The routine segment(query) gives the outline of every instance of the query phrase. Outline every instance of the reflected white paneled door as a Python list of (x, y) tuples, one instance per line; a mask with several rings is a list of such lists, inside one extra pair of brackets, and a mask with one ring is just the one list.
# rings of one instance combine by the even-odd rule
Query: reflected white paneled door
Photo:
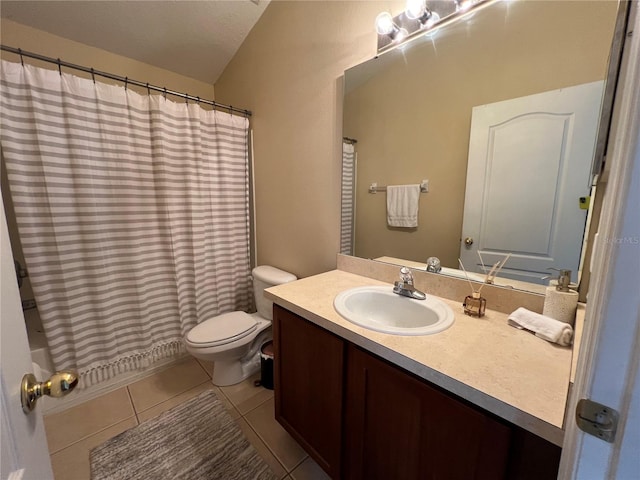
[[(499, 276), (541, 284), (541, 278), (550, 274), (549, 267), (572, 269), (574, 282), (579, 265), (587, 212), (580, 208), (580, 198), (589, 196), (592, 169), (604, 82), (599, 81), (480, 106), (473, 107), (460, 257), (466, 268), (478, 272), (482, 271), (478, 250), (489, 267), (509, 253), (513, 254)], [(467, 238), (473, 239), (470, 245), (464, 243)]]

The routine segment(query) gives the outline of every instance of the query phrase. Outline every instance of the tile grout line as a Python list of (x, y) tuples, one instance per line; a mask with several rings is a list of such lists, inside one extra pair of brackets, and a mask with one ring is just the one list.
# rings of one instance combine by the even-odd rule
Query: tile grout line
[(129, 389), (130, 386), (138, 382), (134, 382), (126, 385), (127, 390), (129, 393), (134, 410), (137, 417), (137, 413), (142, 413), (152, 408), (154, 408), (161, 404), (187, 392), (193, 389), (202, 385), (203, 384), (211, 381), (209, 377), (208, 379), (202, 382), (192, 386), (184, 390), (174, 394), (171, 396), (159, 402), (149, 406), (138, 412), (133, 401), (132, 396)]
[(223, 387), (218, 387), (216, 386), (221, 394), (224, 396), (227, 401), (232, 407), (235, 412), (239, 415), (239, 418), (243, 418), (244, 420), (244, 415), (240, 411), (237, 406), (235, 402), (227, 395), (223, 389)]
[[(260, 403), (260, 404), (249, 411), (244, 415), (241, 414), (241, 417), (253, 431), (257, 437), (265, 446), (278, 463), (280, 464), (287, 475), (284, 478), (289, 475), (290, 472), (287, 468), (278, 457), (275, 452), (266, 441), (254, 427), (250, 421), (250, 420), (246, 418), (246, 415), (265, 403), (272, 399), (266, 399), (265, 401)], [(299, 464), (294, 467), (296, 469)], [(305, 457), (302, 461), (303, 461), (307, 458)]]
[[(299, 467), (308, 459), (311, 458), (305, 451), (305, 455), (301, 461), (297, 464), (289, 471), (288, 472), (289, 476), (291, 474)], [(286, 471), (286, 468), (285, 469)]]
[[(164, 400), (151, 406), (150, 406), (138, 412), (134, 405), (134, 410), (136, 413), (136, 417), (138, 420), (138, 424), (140, 424), (138, 414), (142, 414), (148, 411), (174, 399), (177, 397), (203, 385), (210, 383), (210, 379), (203, 382), (193, 386), (188, 389), (183, 391)], [(185, 400), (185, 402), (191, 400), (190, 399)]]
[(243, 416), (239, 417), (246, 422), (249, 427), (254, 433), (257, 438), (265, 447), (282, 468), (285, 473), (285, 475), (282, 479), (286, 478), (289, 474), (288, 470), (283, 464), (272, 449), (268, 444), (256, 430), (250, 422)]
[[(200, 363), (199, 359), (195, 359), (196, 361), (196, 362), (204, 372), (209, 378), (210, 379), (212, 378), (212, 374), (210, 374), (204, 366)], [(193, 358), (195, 358), (194, 356)]]
[(251, 409), (243, 414), (237, 407), (237, 406), (227, 395), (222, 388), (218, 387), (220, 391), (233, 407), (239, 415), (239, 419), (243, 419), (252, 431), (253, 431), (257, 438), (266, 448), (282, 468), (285, 473), (281, 480), (283, 480), (289, 477), (289, 472), (287, 468), (282, 463), (274, 451), (269, 445), (256, 430), (246, 416), (247, 415), (265, 403), (271, 400), (271, 398), (268, 398)]
[(134, 415), (136, 419), (136, 425), (140, 425), (140, 423), (141, 423), (139, 419), (137, 410), (133, 401), (133, 400), (129, 387), (129, 383), (126, 387), (126, 389), (129, 399)]
[(241, 415), (243, 417), (244, 417), (255, 410), (260, 407), (265, 403), (272, 400), (273, 397), (269, 397), (264, 400), (257, 405), (248, 410), (246, 413), (242, 414), (240, 411), (236, 406), (236, 408)]
[(86, 440), (91, 437), (101, 433), (107, 430), (112, 427), (124, 422), (132, 418), (136, 418), (137, 423), (137, 418), (135, 414), (128, 417), (122, 419), (116, 422), (89, 434), (67, 445), (52, 452), (50, 450), (49, 455), (51, 456), (59, 453), (66, 449), (71, 447), (81, 442)]
[[(133, 414), (124, 418), (119, 419), (114, 422), (104, 426), (101, 428), (79, 438), (75, 440), (61, 448), (59, 448), (54, 451), (49, 451), (50, 456), (58, 453), (72, 446), (108, 429), (132, 418), (136, 418), (136, 424), (138, 424), (138, 420), (135, 411), (131, 398), (129, 397)], [(128, 390), (127, 386), (123, 386), (117, 390), (124, 389)], [(109, 394), (107, 393), (93, 400)], [(66, 412), (59, 412), (59, 414), (63, 414)], [(45, 427), (45, 433), (46, 431), (46, 425)]]

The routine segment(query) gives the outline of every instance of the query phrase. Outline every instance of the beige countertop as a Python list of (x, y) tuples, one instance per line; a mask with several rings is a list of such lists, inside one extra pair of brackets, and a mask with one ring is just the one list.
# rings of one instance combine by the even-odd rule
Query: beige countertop
[(360, 286), (390, 284), (340, 270), (336, 270), (267, 289), (265, 296), (285, 308), (369, 351), (477, 405), (494, 414), (558, 445), (562, 445), (565, 410), (572, 366), (572, 350), (545, 341), (529, 333), (507, 325), (507, 314), (488, 310), (483, 318), (474, 318), (463, 314), (461, 302), (441, 298), (455, 312), (455, 321), (452, 327), (438, 334), (423, 336), (398, 336), (381, 333), (357, 326), (342, 318), (333, 308), (333, 300), (337, 294), (347, 289)]

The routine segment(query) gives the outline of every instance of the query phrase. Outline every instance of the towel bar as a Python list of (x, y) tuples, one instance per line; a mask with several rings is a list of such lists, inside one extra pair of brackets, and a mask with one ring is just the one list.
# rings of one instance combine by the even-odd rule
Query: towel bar
[[(368, 193), (373, 194), (386, 191), (387, 187), (388, 186), (378, 186), (377, 183), (373, 183), (369, 186), (368, 191)], [(423, 193), (427, 193), (429, 190), (429, 182), (427, 179), (423, 179), (421, 183), (420, 184), (420, 192)]]

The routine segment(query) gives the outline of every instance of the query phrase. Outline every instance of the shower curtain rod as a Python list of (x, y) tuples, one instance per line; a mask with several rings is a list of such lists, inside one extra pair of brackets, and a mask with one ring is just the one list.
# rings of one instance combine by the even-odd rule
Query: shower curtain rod
[(16, 48), (4, 45), (0, 45), (1, 50), (16, 54), (21, 57), (21, 63), (23, 63), (23, 57), (28, 57), (58, 65), (58, 68), (61, 74), (61, 67), (69, 68), (82, 71), (91, 74), (94, 79), (96, 75), (121, 82), (126, 85), (130, 84), (145, 88), (149, 91), (152, 90), (163, 93), (165, 97), (168, 94), (196, 102), (213, 106), (215, 108), (225, 109), (232, 113), (236, 112), (248, 117), (252, 115), (251, 111), (223, 104), (210, 100), (202, 99), (198, 97), (160, 87), (121, 76), (66, 62), (61, 60)]

